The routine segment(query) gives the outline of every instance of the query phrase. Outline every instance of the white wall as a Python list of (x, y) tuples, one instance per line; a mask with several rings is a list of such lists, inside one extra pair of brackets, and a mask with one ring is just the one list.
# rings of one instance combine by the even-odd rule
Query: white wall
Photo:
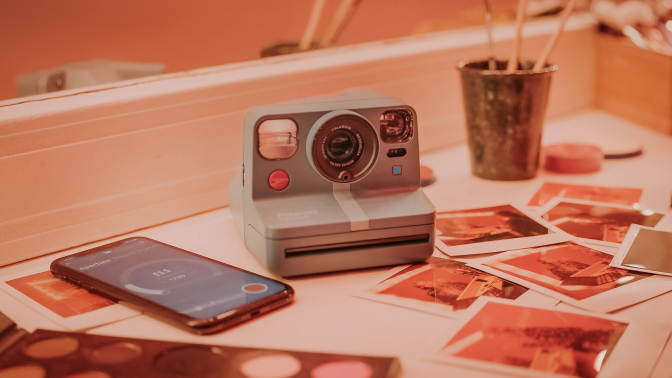
[[(241, 163), (242, 118), (248, 107), (315, 95), (336, 93), (349, 87), (364, 87), (402, 98), (417, 110), (421, 150), (428, 151), (464, 141), (462, 104), (456, 66), (458, 60), (482, 58), (486, 53), (484, 29), (458, 31), (331, 49), (118, 83), (110, 85), (0, 102), (0, 266), (225, 206), (228, 202), (228, 184)], [(591, 106), (593, 101), (594, 61), (594, 27), (589, 16), (577, 16), (570, 21), (551, 60), (560, 67), (553, 80), (548, 117), (555, 117)], [(544, 20), (527, 24), (522, 57), (535, 59), (557, 24), (555, 20)], [(513, 25), (496, 29), (498, 56), (507, 57), (513, 34)]]

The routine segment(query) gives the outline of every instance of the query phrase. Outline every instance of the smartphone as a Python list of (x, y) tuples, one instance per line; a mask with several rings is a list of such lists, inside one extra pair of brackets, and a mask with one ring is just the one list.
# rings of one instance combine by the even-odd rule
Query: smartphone
[(144, 237), (132, 237), (61, 258), (52, 262), (50, 268), (54, 276), (66, 280), (97, 294), (136, 305), (145, 310), (183, 325), (193, 332), (200, 334), (215, 333), (291, 303), (294, 297), (294, 291), (289, 285), (196, 254), (179, 248)]

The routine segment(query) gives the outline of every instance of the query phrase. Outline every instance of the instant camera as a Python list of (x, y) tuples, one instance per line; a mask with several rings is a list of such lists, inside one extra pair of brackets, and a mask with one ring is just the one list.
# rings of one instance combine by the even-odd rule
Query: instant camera
[(243, 148), (243, 169), (230, 185), (230, 205), (240, 232), (248, 249), (267, 270), (279, 276), (291, 276), (424, 261), (434, 250), (435, 208), (420, 187), (420, 172), (417, 115), (415, 110), (398, 99), (367, 91), (349, 91), (338, 97), (316, 98), (281, 104), (255, 107), (249, 110), (244, 121)]

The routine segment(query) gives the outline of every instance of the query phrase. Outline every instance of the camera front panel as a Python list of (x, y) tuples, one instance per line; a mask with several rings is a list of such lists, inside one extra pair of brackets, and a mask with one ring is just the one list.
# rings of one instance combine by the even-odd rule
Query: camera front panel
[[(401, 190), (405, 191), (419, 188), (419, 149), (417, 139), (417, 116), (413, 109), (407, 106), (393, 106), (345, 110), (267, 114), (257, 119), (251, 136), (253, 140), (252, 164), (246, 167), (245, 181), (252, 181), (252, 198), (270, 198), (332, 192), (334, 183), (352, 183), (352, 189), (379, 190), (385, 192)], [(278, 145), (276, 153), (269, 153), (268, 139), (274, 140), (263, 127), (270, 120), (284, 125), (277, 128), (278, 140), (283, 140)], [(287, 140), (292, 140), (295, 145), (285, 146)], [(296, 125), (295, 132), (291, 124)]]

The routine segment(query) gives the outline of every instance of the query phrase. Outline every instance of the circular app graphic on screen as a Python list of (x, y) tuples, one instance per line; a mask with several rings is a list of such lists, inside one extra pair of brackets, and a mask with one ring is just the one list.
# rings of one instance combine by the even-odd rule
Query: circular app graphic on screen
[(243, 285), (241, 289), (246, 293), (253, 294), (257, 294), (265, 292), (268, 290), (268, 286), (264, 284), (260, 283), (249, 283), (244, 285)]
[(163, 259), (142, 263), (129, 268), (122, 272), (120, 279), (122, 285), (129, 290), (142, 294), (155, 295), (165, 295), (169, 294), (171, 289), (196, 283), (213, 277), (222, 275), (221, 269), (216, 265), (209, 262), (196, 259), (184, 258), (171, 258), (169, 259)]

